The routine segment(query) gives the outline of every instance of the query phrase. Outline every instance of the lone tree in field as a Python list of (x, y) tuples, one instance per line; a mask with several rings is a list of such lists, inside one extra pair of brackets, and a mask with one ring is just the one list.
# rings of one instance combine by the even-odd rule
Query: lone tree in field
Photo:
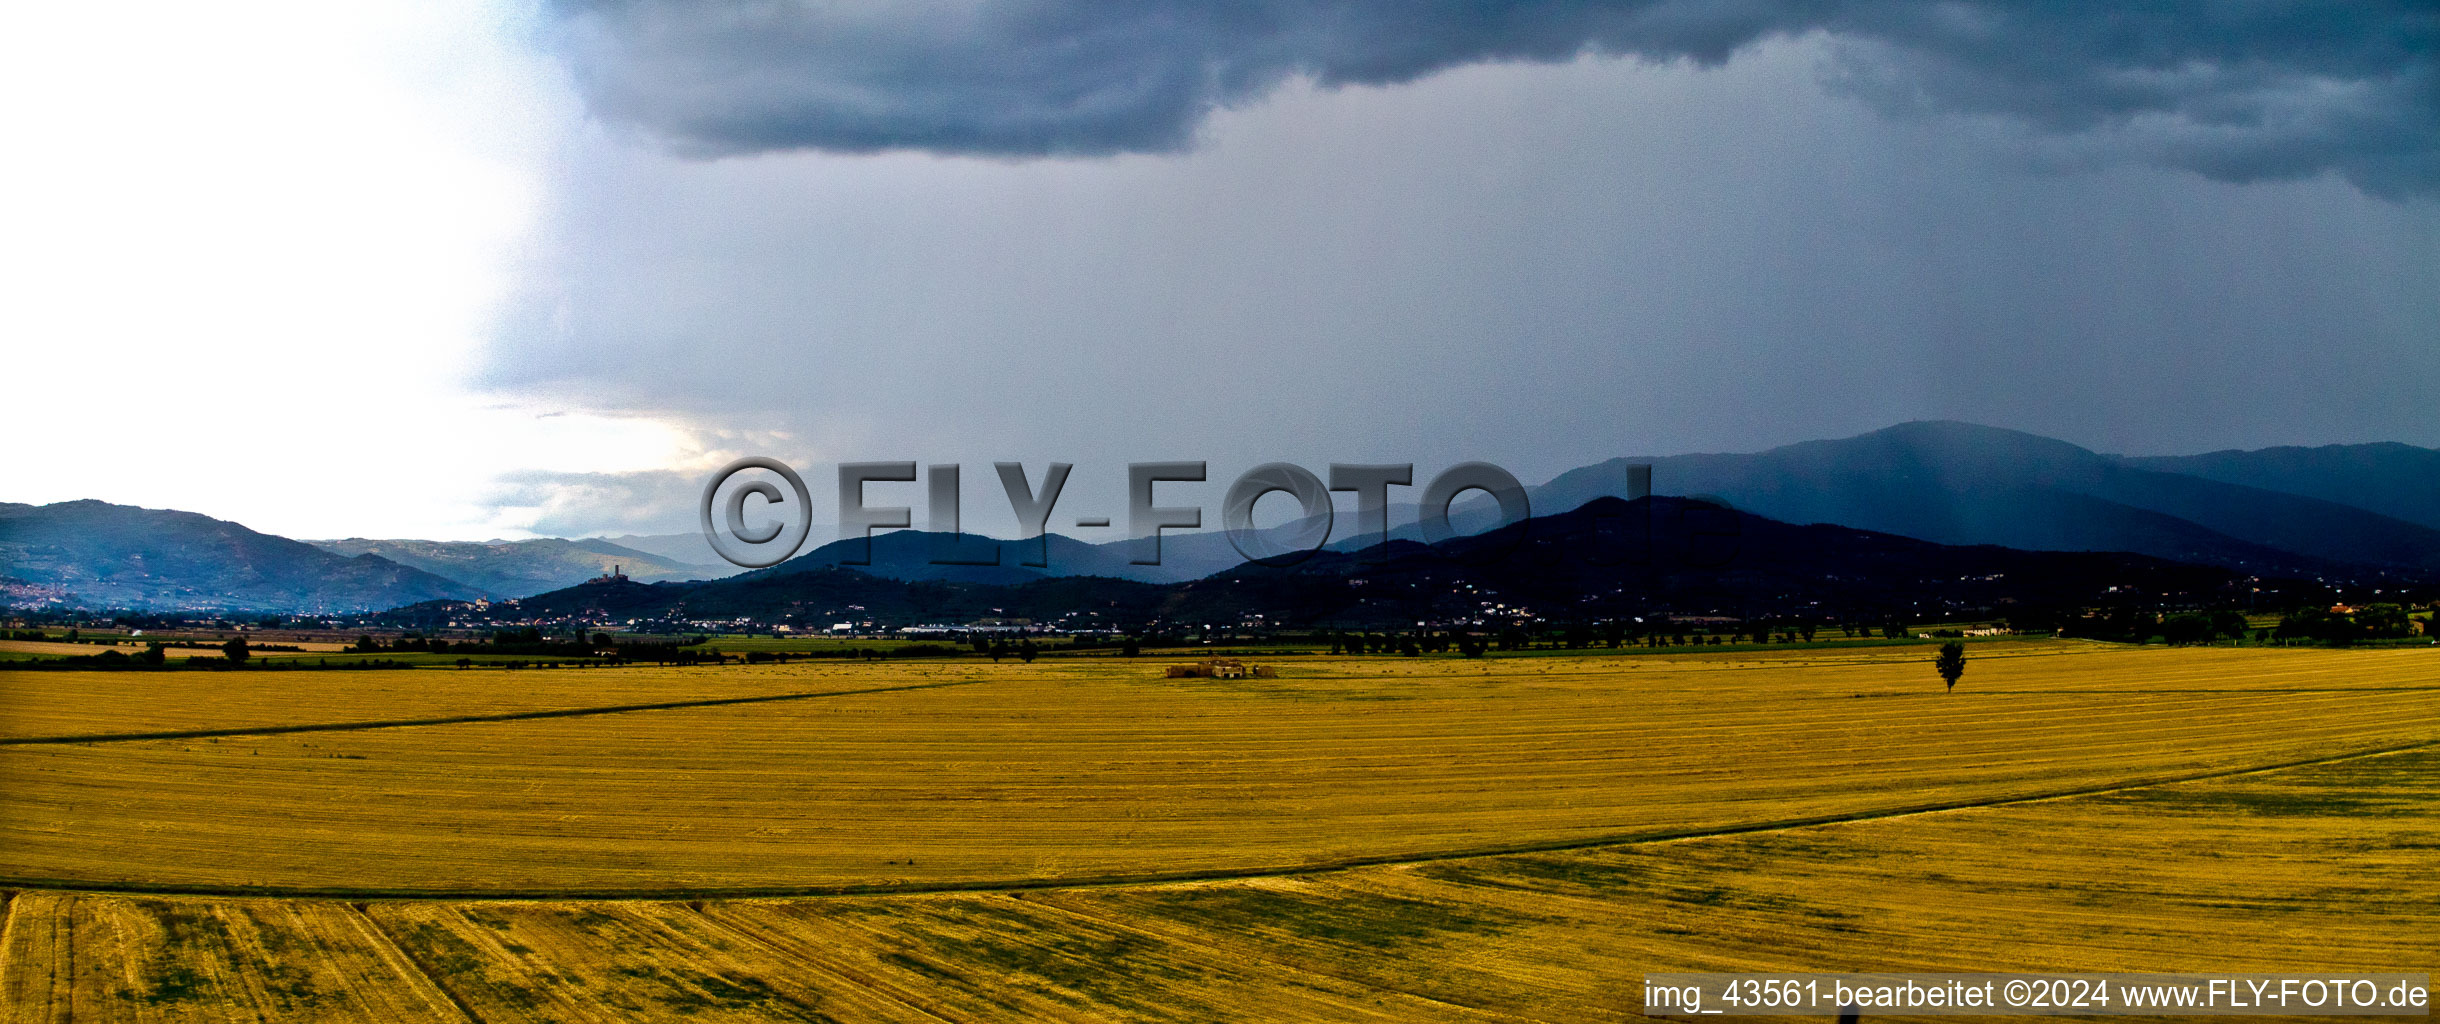
[(1963, 644), (1954, 640), (1942, 645), (1935, 661), (1935, 667), (1946, 682), (1948, 692), (1953, 692), (1954, 687), (1965, 669), (1965, 654)]

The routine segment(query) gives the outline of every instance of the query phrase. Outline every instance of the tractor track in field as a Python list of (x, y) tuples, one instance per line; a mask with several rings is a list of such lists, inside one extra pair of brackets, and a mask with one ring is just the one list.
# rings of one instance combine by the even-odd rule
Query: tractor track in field
[[(1213, 870), (1119, 873), (1069, 878), (672, 889), (439, 890), (97, 883), (49, 879), (0, 878), (0, 889), (122, 895), (445, 902), (674, 901), (722, 899), (795, 899), (1040, 891), (1311, 876), (1365, 868), (1717, 838), (2102, 795), (2169, 785), (2255, 775), (2385, 756), (2440, 747), (2440, 738), (2266, 764), (2148, 777), (2041, 792), (1915, 804), (1692, 829), (1652, 830), (1536, 842), (1343, 858), (1323, 862)], [(828, 696), (963, 684), (939, 683), (803, 696)], [(718, 704), (790, 697), (723, 699)], [(580, 712), (543, 713), (560, 717)]]
[(247, 726), (126, 733), (0, 738), (0, 746), (67, 745), (377, 730), (382, 729), (543, 720), (805, 700), (975, 685), (987, 680), (960, 680), (833, 691), (820, 691), (541, 710), (474, 715), (264, 726)]

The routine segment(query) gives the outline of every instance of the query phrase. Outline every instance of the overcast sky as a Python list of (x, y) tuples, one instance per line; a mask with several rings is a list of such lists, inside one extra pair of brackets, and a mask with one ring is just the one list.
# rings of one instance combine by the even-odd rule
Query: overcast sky
[(636, 0), (539, 6), (395, 1), (28, 10), (0, 40), (16, 156), (1, 173), (10, 402), (0, 501), (94, 498), (204, 512), (293, 536), (506, 536), (688, 529), (703, 477), (735, 455), (775, 455), (806, 470), (821, 505), (836, 460), (965, 462), (970, 520), (996, 526), (991, 460), (1077, 463), (1062, 512), (1119, 514), (1128, 460), (1208, 459), (1215, 482), (1177, 495), (1213, 517), (1228, 477), (1258, 461), (1497, 462), (1531, 482), (1613, 455), (1750, 450), (1925, 418), (1971, 419), (2126, 454), (2389, 440), (2440, 447), (2440, 17), (2423, 4), (2155, 4), (2139, 19), (2105, 5), (1359, 2), (1235, 5), (948, 2), (714, 5)]

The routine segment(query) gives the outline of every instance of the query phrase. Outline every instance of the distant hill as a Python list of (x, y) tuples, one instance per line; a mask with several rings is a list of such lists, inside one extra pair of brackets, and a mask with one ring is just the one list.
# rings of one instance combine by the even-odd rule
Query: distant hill
[(2349, 505), (2440, 530), (2440, 451), (2397, 443), (2306, 447), (2279, 447), (2249, 451), (2228, 450), (2190, 456), (2122, 457), (2118, 461), (2135, 468), (2175, 473)]
[[(1285, 611), (1301, 592), (1304, 616), (1394, 624), (1477, 612), (1489, 605), (1525, 606), (1549, 618), (1697, 615), (1849, 621), (1923, 618), (1991, 610), (2066, 607), (2142, 598), (2218, 603), (2240, 599), (2236, 575), (2226, 570), (2116, 552), (2034, 552), (1987, 545), (1955, 546), (1827, 524), (1798, 525), (1681, 498), (1660, 497), (1631, 502), (1603, 496), (1567, 512), (1433, 546), (1395, 541), (1387, 554), (1327, 552), (1285, 569), (1247, 565), (1188, 588), (1269, 595), (1256, 601)], [(1509, 556), (1471, 564), (1512, 544), (1519, 544)]]
[[(738, 570), (724, 561), (698, 531), (668, 534), (643, 535), (633, 534), (601, 538), (602, 542), (651, 555), (670, 563), (709, 566), (724, 566), (732, 573)], [(821, 535), (821, 527), (815, 527), (814, 535)]]
[[(2252, 586), (2230, 571), (2120, 553), (2036, 553), (1986, 546), (1954, 547), (1830, 525), (1797, 526), (1666, 496), (1633, 503), (1605, 497), (1573, 511), (1430, 547), (1404, 540), (1364, 553), (1323, 552), (1287, 569), (1248, 565), (1203, 579), (1164, 584), (1086, 576), (1048, 577), (1005, 583), (941, 580), (905, 581), (822, 564), (701, 583), (591, 584), (536, 596), (494, 613), (520, 618), (793, 620), (813, 627), (848, 619), (898, 625), (1012, 618), (1118, 628), (1244, 622), (1257, 615), (1271, 625), (1392, 627), (1491, 616), (1493, 606), (1530, 609), (1553, 620), (1675, 616), (1802, 617), (1815, 622), (1864, 621), (2143, 599), (2211, 603), (2248, 600)], [(465, 606), (437, 603), (390, 613), (397, 625), (418, 625), (471, 617)], [(1525, 547), (1503, 560), (1481, 559), (1522, 535)]]
[(38, 506), (0, 502), (0, 575), (22, 584), (11, 592), (55, 595), (64, 603), (95, 608), (249, 611), (298, 613), (370, 611), (434, 599), (464, 599), (479, 596), (477, 588), (371, 554), (348, 556), (191, 512), (137, 508), (88, 499)]
[(1807, 442), (1758, 453), (1621, 459), (1569, 472), (1533, 492), (1536, 507), (1568, 507), (1604, 492), (1626, 463), (1650, 463), (1659, 494), (1717, 496), (1744, 510), (1791, 523), (1829, 523), (1950, 544), (1991, 544), (2031, 550), (2131, 552), (2275, 575), (2314, 574), (2365, 566), (2425, 578), (2440, 574), (2440, 530), (2324, 499), (2145, 468), (2037, 435), (1955, 422), (1917, 422), (1840, 440)]
[(645, 581), (711, 579), (733, 574), (736, 568), (684, 564), (601, 540), (572, 540), (549, 538), (514, 541), (457, 542), (350, 538), (307, 542), (325, 550), (351, 556), (370, 554), (464, 583), (495, 599), (518, 597), (554, 590), (607, 574), (615, 568), (634, 579)]
[[(1599, 497), (1620, 495), (1629, 463), (1652, 464), (1654, 488), (1661, 495), (1717, 497), (1762, 516), (1792, 523), (1829, 523), (1953, 545), (1991, 544), (2033, 551), (2121, 551), (2260, 574), (2291, 576), (2440, 575), (2440, 527), (2366, 506), (2440, 519), (2440, 476), (2420, 460), (2440, 461), (2440, 453), (2399, 444), (2218, 454), (2177, 459), (2121, 459), (2032, 434), (1955, 422), (1917, 422), (1846, 439), (1803, 443), (1758, 453), (1621, 458), (1573, 470), (1529, 491), (1538, 514), (1564, 513)], [(907, 531), (876, 538), (865, 573), (900, 580), (1012, 585), (1045, 576), (1090, 575), (1157, 583), (1186, 581), (1235, 568), (1243, 561), (1221, 532), (1173, 533), (1164, 538), (1161, 566), (1134, 566), (1130, 540), (1093, 544), (1053, 534), (1046, 568), (1020, 567), (1012, 554), (998, 567), (932, 566), (933, 535)], [(862, 544), (831, 542), (765, 573), (791, 573), (839, 566), (850, 552), (861, 559)], [(1497, 518), (1490, 502), (1470, 493), (1452, 512), (1459, 531), (1483, 530)], [(1389, 510), (1392, 540), (1420, 541), (1415, 504), (1394, 501)], [(1343, 512), (1334, 521), (1332, 551), (1352, 551), (1376, 541), (1354, 536), (1355, 516)], [(2301, 460), (2315, 471), (2273, 471)], [(698, 536), (682, 540), (708, 550)]]
[[(1012, 585), (1042, 578), (1069, 576), (1096, 576), (1150, 583), (1178, 582), (1200, 578), (1240, 565), (1244, 560), (1224, 533), (1216, 530), (1165, 534), (1161, 541), (1158, 565), (1136, 565), (1137, 541), (1090, 543), (1053, 532), (1038, 541), (1001, 540), (972, 534), (947, 535), (915, 530), (902, 530), (875, 535), (868, 546), (861, 540), (834, 540), (772, 567), (745, 574), (755, 576), (783, 575), (841, 567), (871, 575), (906, 581), (936, 581)], [(952, 545), (946, 557), (987, 561), (998, 550), (998, 566), (935, 565), (932, 559), (942, 556), (943, 544)], [(1020, 564), (1038, 554), (1046, 565), (1035, 567)], [(870, 564), (849, 565), (849, 558)]]

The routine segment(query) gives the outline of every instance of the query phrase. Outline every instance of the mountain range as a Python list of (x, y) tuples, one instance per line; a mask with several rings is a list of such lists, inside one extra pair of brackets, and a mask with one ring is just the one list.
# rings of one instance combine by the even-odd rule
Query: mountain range
[(1798, 526), (1686, 499), (1603, 497), (1573, 510), (1431, 545), (1399, 540), (1356, 552), (1325, 551), (1287, 568), (1247, 564), (1198, 580), (1163, 584), (1090, 576), (1055, 576), (1014, 583), (892, 579), (830, 565), (745, 574), (720, 581), (646, 584), (629, 581), (575, 586), (482, 612), (462, 603), (438, 602), (395, 610), (384, 617), (394, 625), (425, 628), (504, 615), (508, 619), (588, 622), (750, 620), (821, 628), (837, 621), (955, 625), (989, 617), (1122, 630), (1189, 628), (1207, 624), (1400, 629), (1461, 621), (1494, 626), (1517, 617), (1583, 621), (1700, 616), (1839, 622), (1917, 621), (2006, 609), (2018, 614), (2120, 600), (2214, 604), (2261, 599), (2254, 576), (2125, 553), (2038, 553), (1991, 546), (1952, 546), (1830, 525)]
[[(2429, 469), (2440, 452), (2403, 445), (2352, 446), (2300, 461), (2283, 449), (2195, 457), (2211, 476), (2179, 472), (2177, 460), (2117, 458), (2028, 433), (1955, 422), (1908, 423), (1846, 439), (1802, 443), (1750, 454), (1625, 458), (1571, 471), (1532, 491), (1536, 507), (1567, 508), (1605, 492), (1627, 464), (1650, 464), (1656, 493), (1713, 497), (1745, 511), (1792, 523), (1829, 523), (1949, 544), (1990, 544), (2035, 551), (2122, 551), (2243, 571), (2287, 575), (2440, 577), (2440, 508)], [(2366, 494), (2386, 512), (2341, 500)]]
[[(1622, 496), (1628, 465), (1650, 465), (1653, 493), (1715, 501), (1785, 523), (1840, 525), (1951, 545), (1995, 545), (2032, 551), (2120, 551), (2259, 574), (2343, 578), (2440, 578), (2440, 453), (2395, 443), (2192, 456), (2194, 473), (2177, 470), (2187, 458), (2145, 459), (2105, 455), (2039, 435), (1952, 421), (1921, 421), (1843, 439), (1801, 443), (1757, 453), (1618, 458), (1570, 471), (1528, 492), (1537, 514), (1564, 513), (1600, 496)], [(1221, 533), (1171, 534), (1163, 540), (1161, 566), (1133, 566), (1134, 541), (1093, 544), (1049, 534), (1047, 567), (975, 567), (932, 564), (938, 539), (908, 530), (872, 540), (828, 543), (765, 572), (796, 572), (841, 565), (893, 579), (1012, 584), (1043, 576), (1098, 575), (1155, 583), (1202, 578), (1243, 561)], [(1461, 531), (1491, 523), (1490, 501), (1470, 495), (1451, 514)], [(1415, 504), (1391, 506), (1391, 539), (1421, 541)], [(1335, 516), (1331, 550), (1346, 552), (1377, 541), (1351, 535), (1352, 515)], [(2359, 495), (2382, 510), (2343, 500)]]
[[(2440, 576), (2440, 459), (2440, 451), (2390, 444), (2139, 459), (2105, 455), (2038, 435), (1959, 422), (1924, 420), (1845, 439), (1802, 443), (1757, 453), (1620, 458), (1570, 471), (1528, 492), (1537, 513), (1567, 512), (1598, 496), (1624, 496), (1626, 466), (1648, 465), (1655, 494), (1707, 498), (1786, 523), (1840, 525), (1955, 545), (1992, 544), (2032, 551), (2122, 551), (2249, 572), (2296, 576)], [(1025, 568), (1011, 552), (997, 568), (933, 564), (939, 538), (906, 530), (872, 540), (827, 543), (768, 571), (793, 572), (842, 565), (893, 579), (1012, 584), (1044, 576), (1095, 575), (1158, 583), (1202, 578), (1243, 561), (1224, 535), (1213, 531), (1168, 534), (1157, 566), (1134, 566), (1135, 541), (1093, 543), (1048, 534), (1045, 568)], [(1478, 530), (1493, 523), (1488, 500), (1459, 501), (1451, 516), (1461, 530)], [(1421, 541), (1416, 505), (1396, 502), (1390, 509), (1392, 539)], [(1377, 541), (1352, 535), (1353, 516), (1342, 512), (1333, 523), (1331, 550), (1350, 551)], [(2194, 473), (2170, 468), (2192, 458)], [(2344, 500), (2359, 495), (2380, 510)], [(988, 541), (958, 541), (964, 551)]]
[(2189, 456), (2123, 458), (2119, 461), (2136, 468), (2182, 474), (2225, 483), (2304, 496), (2349, 505), (2440, 530), (2440, 451), (2391, 442), (2369, 444), (2273, 448), (2251, 451), (2228, 450)]
[[(1833, 525), (1952, 546), (1988, 545), (2043, 552), (2121, 552), (2257, 575), (2351, 581), (2440, 579), (2440, 451), (2395, 443), (2144, 457), (2107, 455), (2038, 435), (1951, 421), (1929, 421), (1751, 453), (1618, 458), (1567, 472), (1529, 491), (1536, 513), (1548, 517), (1621, 492), (1629, 465), (1649, 465), (1656, 495), (1701, 498), (1781, 523)], [(638, 583), (719, 578), (736, 570), (702, 559), (709, 546), (695, 535), (477, 542), (354, 539), (301, 544), (195, 514), (80, 501), (41, 506), (0, 504), (0, 582), (8, 603), (143, 608), (307, 611), (384, 608), (443, 598), (504, 598), (546, 593), (621, 567)], [(757, 581), (849, 567), (859, 575), (966, 586), (1015, 586), (1064, 577), (1104, 577), (1151, 585), (1184, 583), (1237, 569), (1242, 561), (1222, 532), (1166, 534), (1159, 566), (1134, 565), (1139, 541), (1091, 543), (1058, 534), (1023, 543), (900, 531), (860, 541), (835, 541), (739, 579)], [(952, 542), (967, 553), (997, 543), (1000, 566), (934, 565), (937, 545)], [(1415, 506), (1392, 505), (1392, 540), (1418, 541)], [(1376, 540), (1349, 536), (1354, 516), (1341, 514), (1329, 553), (1344, 554)], [(1486, 521), (1489, 502), (1471, 494), (1453, 516), (1463, 528)], [(1020, 564), (1039, 551), (1046, 566)]]
[(169, 611), (360, 612), (439, 598), (471, 599), (481, 592), (460, 582), (370, 554), (346, 555), (190, 512), (134, 508), (90, 499), (37, 506), (0, 502), (0, 586), (6, 586), (10, 604), (149, 609)]

